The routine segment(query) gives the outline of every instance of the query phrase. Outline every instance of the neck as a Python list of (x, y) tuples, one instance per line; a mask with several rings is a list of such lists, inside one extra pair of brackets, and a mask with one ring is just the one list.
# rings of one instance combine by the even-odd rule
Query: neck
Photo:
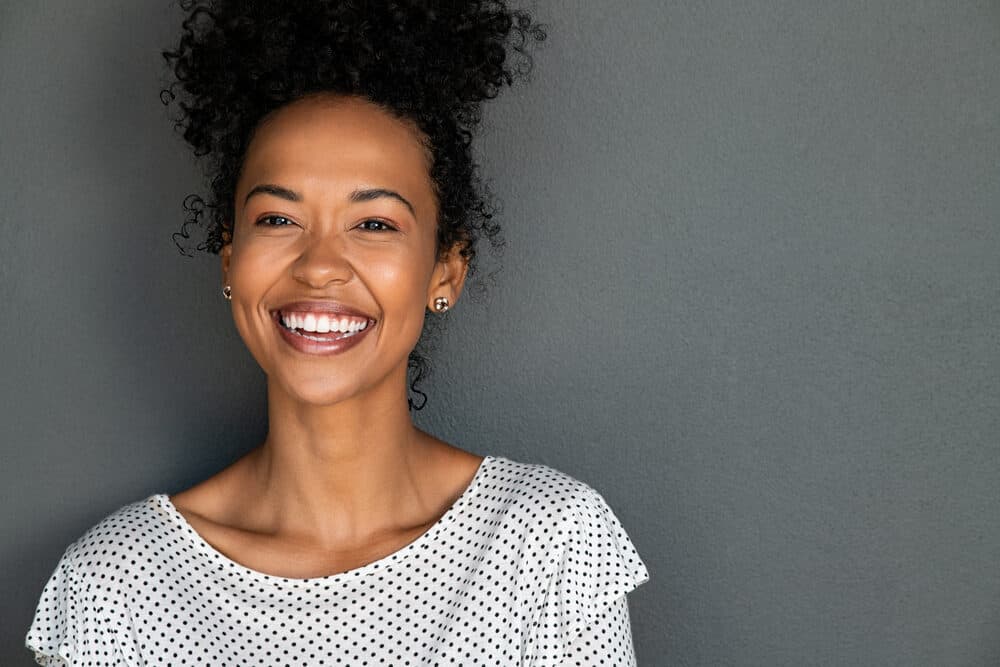
[(253, 452), (248, 463), (256, 507), (262, 509), (261, 523), (289, 536), (299, 536), (313, 543), (340, 544), (361, 542), (375, 530), (389, 529), (427, 515), (427, 499), (421, 499), (420, 489), (425, 489), (434, 439), (413, 425), (407, 405), (404, 366), (401, 378), (394, 378), (353, 399), (330, 405), (306, 404), (268, 381), (269, 432), (264, 443)]

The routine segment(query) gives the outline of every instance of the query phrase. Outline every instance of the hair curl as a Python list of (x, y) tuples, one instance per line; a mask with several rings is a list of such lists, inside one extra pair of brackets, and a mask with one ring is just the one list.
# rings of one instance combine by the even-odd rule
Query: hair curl
[[(211, 187), (207, 200), (195, 194), (184, 199), (187, 220), (173, 237), (183, 255), (191, 254), (177, 239), (190, 239), (188, 227), (205, 227), (205, 240), (195, 247), (217, 255), (232, 234), (235, 188), (248, 145), (261, 119), (277, 109), (308, 94), (326, 92), (364, 97), (398, 117), (414, 122), (426, 137), (432, 158), (430, 174), (439, 208), (436, 245), (437, 257), (457, 247), (469, 264), (469, 277), (475, 275), (477, 241), (486, 236), (495, 252), (504, 245), (489, 188), (477, 173), (471, 152), (472, 136), (481, 119), (481, 102), (496, 97), (504, 86), (529, 76), (532, 63), (527, 47), (546, 38), (545, 27), (536, 23), (526, 11), (509, 9), (503, 0), (179, 0), (186, 15), (178, 48), (162, 52), (175, 78), (160, 96), (166, 106), (176, 100), (181, 112), (174, 126), (205, 164)], [(415, 386), (430, 370), (419, 346), (409, 355), (408, 366), (414, 375), (410, 388), (425, 399), (417, 405), (409, 398), (410, 409), (421, 409), (427, 398)]]

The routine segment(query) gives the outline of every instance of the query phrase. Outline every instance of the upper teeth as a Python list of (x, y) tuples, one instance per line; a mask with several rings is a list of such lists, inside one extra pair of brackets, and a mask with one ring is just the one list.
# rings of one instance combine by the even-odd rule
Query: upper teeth
[(280, 314), (282, 323), (289, 328), (321, 333), (334, 332), (350, 333), (365, 329), (368, 325), (368, 320), (364, 318), (350, 317), (332, 317), (327, 314), (301, 313)]

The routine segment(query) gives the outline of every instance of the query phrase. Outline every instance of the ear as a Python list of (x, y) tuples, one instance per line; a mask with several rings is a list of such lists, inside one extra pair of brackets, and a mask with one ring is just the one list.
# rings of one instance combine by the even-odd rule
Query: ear
[(436, 312), (433, 307), (434, 300), (439, 297), (447, 297), (450, 307), (454, 307), (463, 289), (468, 270), (468, 260), (462, 256), (459, 245), (454, 245), (452, 249), (435, 264), (425, 301), (429, 310)]
[(222, 274), (222, 282), (223, 286), (228, 284), (228, 276), (230, 268), (230, 259), (232, 251), (232, 239), (231, 235), (227, 230), (223, 230), (222, 235), (223, 245), (220, 250)]

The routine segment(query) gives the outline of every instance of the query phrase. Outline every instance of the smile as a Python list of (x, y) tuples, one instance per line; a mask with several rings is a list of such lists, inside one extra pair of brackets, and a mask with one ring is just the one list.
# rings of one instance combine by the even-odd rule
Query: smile
[(325, 313), (308, 313), (302, 312), (286, 313), (278, 311), (274, 314), (273, 319), (284, 341), (297, 351), (313, 355), (327, 355), (340, 353), (355, 346), (373, 328), (374, 320), (352, 316), (333, 317)]

